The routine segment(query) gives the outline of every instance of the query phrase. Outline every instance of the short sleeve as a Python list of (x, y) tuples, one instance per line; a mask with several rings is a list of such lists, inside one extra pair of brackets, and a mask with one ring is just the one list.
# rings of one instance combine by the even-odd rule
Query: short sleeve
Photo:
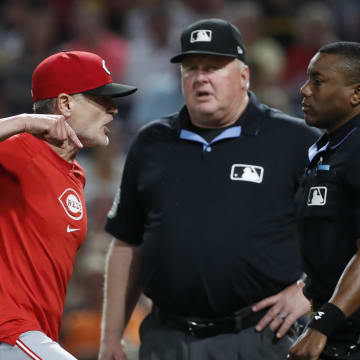
[(354, 205), (354, 212), (356, 228), (356, 232), (357, 238), (360, 238), (360, 157), (356, 154), (360, 153), (359, 147), (356, 152), (349, 156), (349, 160), (347, 165), (344, 169), (344, 176), (345, 184), (349, 194), (349, 198), (350, 198)]
[(137, 162), (135, 159), (135, 146), (134, 143), (130, 150), (125, 163), (121, 184), (116, 194), (111, 208), (108, 214), (105, 229), (106, 231), (116, 238), (130, 244), (137, 245), (141, 243), (143, 235), (145, 217), (143, 207), (138, 194), (137, 175)]
[(0, 167), (12, 173), (17, 173), (25, 168), (34, 155), (37, 149), (31, 149), (32, 142), (30, 136), (27, 137), (27, 141), (23, 141), (24, 135), (20, 134), (21, 135), (16, 135), (9, 138), (4, 141), (0, 142)]

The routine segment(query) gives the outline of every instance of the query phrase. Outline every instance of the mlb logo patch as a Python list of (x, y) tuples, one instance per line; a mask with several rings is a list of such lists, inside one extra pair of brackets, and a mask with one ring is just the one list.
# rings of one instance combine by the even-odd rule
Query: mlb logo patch
[(326, 203), (327, 192), (327, 188), (324, 186), (320, 186), (316, 187), (310, 187), (307, 203), (308, 206), (324, 206)]
[(211, 42), (212, 38), (212, 31), (210, 30), (197, 30), (191, 32), (190, 41), (190, 43), (201, 42)]
[(252, 165), (246, 164), (233, 164), (231, 168), (231, 170), (230, 179), (236, 181), (244, 181), (257, 183), (261, 183), (263, 179), (264, 169), (263, 167), (259, 166)]

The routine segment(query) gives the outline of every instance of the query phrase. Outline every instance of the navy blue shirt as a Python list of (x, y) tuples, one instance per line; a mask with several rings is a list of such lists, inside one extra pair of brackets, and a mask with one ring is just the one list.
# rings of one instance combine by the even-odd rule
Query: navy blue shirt
[(298, 185), (298, 181), (307, 163), (307, 148), (319, 137), (301, 121), (259, 103), (255, 96), (250, 93), (250, 103), (234, 127), (227, 128), (209, 142), (199, 135), (191, 131), (189, 115), (186, 107), (176, 114), (151, 123), (140, 131), (132, 145), (125, 165), (121, 187), (112, 209), (109, 213), (106, 230), (117, 238), (134, 245), (141, 245), (141, 275), (145, 294), (151, 298), (157, 306), (181, 315), (196, 316), (223, 316), (280, 291), (300, 277), (302, 272), (296, 233), (294, 196)]

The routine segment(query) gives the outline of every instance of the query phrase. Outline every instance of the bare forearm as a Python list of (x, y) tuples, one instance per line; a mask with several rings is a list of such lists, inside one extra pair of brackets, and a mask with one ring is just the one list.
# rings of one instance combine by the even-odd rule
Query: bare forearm
[(102, 337), (112, 337), (121, 338), (130, 316), (139, 298), (141, 291), (139, 276), (140, 255), (138, 248), (126, 246), (118, 240), (113, 239), (109, 252), (107, 260), (105, 286), (102, 332)]
[(360, 308), (360, 252), (358, 250), (346, 267), (342, 275), (330, 300), (334, 304), (340, 308), (345, 314), (348, 317), (353, 313)]
[(75, 132), (66, 121), (64, 116), (59, 114), (25, 114), (16, 115), (8, 118), (0, 119), (0, 142), (16, 134), (24, 132), (34, 135), (54, 146), (59, 147), (65, 147), (67, 140), (71, 140), (71, 142), (75, 144), (78, 149), (83, 147)]
[(16, 134), (23, 132), (25, 128), (25, 119), (23, 113), (22, 115), (18, 115), (1, 119), (0, 120), (0, 142), (5, 140), (10, 137)]
[[(290, 348), (290, 359), (318, 359), (326, 345), (328, 337), (332, 335), (334, 331), (344, 323), (345, 318), (341, 311), (348, 317), (360, 307), (360, 253), (358, 251), (349, 262), (339, 280), (335, 290), (329, 302), (335, 305), (325, 304), (322, 306), (317, 314), (320, 315), (314, 317), (309, 324), (309, 328), (300, 336), (294, 345)], [(340, 312), (337, 308), (341, 310)]]

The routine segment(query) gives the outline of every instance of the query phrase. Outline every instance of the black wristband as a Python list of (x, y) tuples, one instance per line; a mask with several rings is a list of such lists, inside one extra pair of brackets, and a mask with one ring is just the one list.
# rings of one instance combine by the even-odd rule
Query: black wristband
[(313, 328), (328, 336), (329, 336), (337, 329), (346, 322), (346, 317), (342, 310), (334, 304), (330, 303), (325, 303), (314, 315), (312, 319), (309, 324), (309, 328)]

